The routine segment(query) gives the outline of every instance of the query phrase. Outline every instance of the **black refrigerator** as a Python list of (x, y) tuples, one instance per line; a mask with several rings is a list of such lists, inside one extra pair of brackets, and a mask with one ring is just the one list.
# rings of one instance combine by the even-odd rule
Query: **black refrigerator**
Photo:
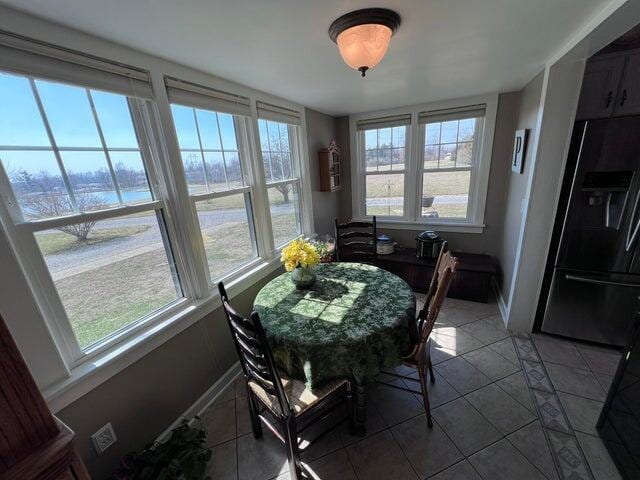
[(556, 257), (554, 262), (550, 289), (541, 327), (542, 332), (609, 345), (624, 346), (629, 342), (637, 299), (640, 294), (640, 166), (640, 116), (576, 122), (571, 141), (567, 165), (575, 165), (570, 190)]

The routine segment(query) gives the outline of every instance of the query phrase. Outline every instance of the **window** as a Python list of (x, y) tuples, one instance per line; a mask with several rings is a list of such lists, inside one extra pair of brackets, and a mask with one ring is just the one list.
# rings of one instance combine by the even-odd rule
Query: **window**
[(215, 281), (255, 259), (258, 255), (252, 210), (251, 188), (245, 180), (246, 162), (242, 157), (239, 145), (241, 137), (238, 132), (244, 128), (244, 120), (240, 117), (226, 113), (180, 105), (172, 104), (171, 108), (186, 179), (202, 236), (204, 250), (210, 281)]
[(155, 171), (150, 154), (141, 147), (145, 129), (135, 112), (144, 107), (144, 101), (125, 96), (23, 76), (0, 73), (0, 184), (10, 185), (9, 193), (15, 200), (11, 213), (16, 225), (32, 242), (25, 247), (41, 282), (51, 281), (54, 288), (45, 293), (75, 357), (93, 346), (178, 301), (183, 295), (165, 219), (165, 204), (155, 194)]
[(365, 211), (367, 216), (390, 216), (403, 217), (404, 207), (405, 150), (407, 130), (406, 126), (396, 126), (392, 127), (364, 130), (365, 167), (366, 175), (365, 183), (366, 201)]
[(461, 219), (467, 220), (469, 212), (469, 200), (472, 170), (477, 164), (477, 146), (476, 141), (481, 131), (483, 117), (465, 117), (465, 118), (443, 121), (428, 121), (421, 127), (424, 140), (423, 151), (420, 216), (428, 218)]
[(270, 120), (260, 119), (258, 123), (264, 175), (266, 180), (268, 201), (273, 233), (274, 247), (279, 248), (302, 233), (302, 229), (300, 213), (300, 198), (299, 194), (300, 182), (298, 171), (297, 126)]
[[(493, 131), (497, 101), (495, 96), (482, 98), (485, 102), (462, 107), (430, 109), (418, 106), (409, 108), (404, 113), (372, 117), (361, 115), (352, 116), (351, 121), (357, 147), (357, 174), (352, 177), (354, 218), (364, 219), (375, 215), (383, 222), (398, 225), (417, 226), (430, 224), (461, 229), (456, 231), (477, 231), (482, 228)], [(486, 119), (491, 116), (490, 129), (485, 129)]]
[(276, 248), (313, 228), (307, 173), (300, 161), (300, 146), (304, 141), (302, 109), (257, 101), (268, 96), (210, 77), (210, 85), (222, 85), (225, 91), (166, 76), (156, 65), (152, 81), (152, 72), (0, 31), (0, 225), (24, 271), (41, 315), (29, 315), (25, 320), (34, 345), (43, 345), (43, 355), (51, 355), (51, 370), (44, 373), (49, 396), (59, 407), (87, 389), (85, 380), (100, 381), (201, 318), (219, 299), (211, 284), (223, 278), (230, 288), (245, 288), (280, 266)]

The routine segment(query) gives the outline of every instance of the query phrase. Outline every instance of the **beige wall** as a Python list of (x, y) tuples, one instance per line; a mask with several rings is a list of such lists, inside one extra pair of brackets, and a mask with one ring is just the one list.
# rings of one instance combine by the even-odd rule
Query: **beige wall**
[(350, 174), (351, 170), (350, 149), (349, 122), (348, 116), (336, 118), (337, 142), (341, 152), (343, 178), (342, 181), (343, 185), (340, 191), (339, 202), (340, 202), (339, 217), (340, 221), (346, 221), (352, 219), (351, 188)]
[[(508, 302), (520, 233), (521, 224), (523, 216), (522, 208), (532, 164), (532, 158), (535, 142), (535, 128), (541, 106), (541, 95), (543, 84), (543, 72), (541, 72), (524, 87), (519, 94), (519, 101), (517, 105), (517, 114), (515, 130), (525, 128), (530, 130), (527, 149), (525, 157), (523, 174), (512, 172), (508, 163), (502, 177), (503, 189), (503, 196), (498, 199), (501, 212), (495, 240), (496, 255), (499, 261), (500, 269), (497, 279), (504, 301)], [(513, 132), (510, 140), (513, 141)]]
[[(327, 147), (332, 139), (336, 139), (336, 119), (328, 115), (306, 108), (306, 115), (307, 140), (308, 148), (312, 192), (315, 232), (321, 237), (327, 234), (332, 234), (334, 218), (338, 216), (340, 205), (340, 191), (332, 192), (320, 192), (318, 151)], [(342, 150), (341, 144), (337, 146)]]
[[(212, 313), (59, 412), (58, 417), (76, 432), (77, 448), (94, 480), (106, 479), (117, 467), (122, 456), (132, 451), (139, 450), (152, 441), (168, 427), (202, 395), (226, 371), (236, 362), (237, 357), (222, 309), (217, 309)], [(118, 439), (117, 443), (99, 456), (95, 453), (89, 437), (107, 422), (111, 422)], [(248, 314), (252, 307), (252, 302), (260, 288), (269, 280), (282, 271), (277, 271), (233, 299), (233, 304), (240, 312)]]

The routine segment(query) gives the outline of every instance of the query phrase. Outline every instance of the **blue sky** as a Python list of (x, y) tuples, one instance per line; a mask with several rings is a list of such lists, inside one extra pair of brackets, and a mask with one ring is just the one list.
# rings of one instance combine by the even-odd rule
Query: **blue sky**
[[(102, 147), (85, 89), (47, 81), (36, 80), (37, 87), (56, 142), (59, 147)], [(50, 147), (50, 143), (28, 80), (24, 77), (0, 73), (0, 145)], [(92, 90), (91, 93), (106, 143), (108, 148), (139, 148), (125, 96)], [(204, 149), (221, 149), (220, 136), (225, 150), (237, 150), (233, 119), (231, 115), (218, 114), (220, 129), (219, 135), (215, 113), (196, 109)], [(60, 174), (52, 152), (0, 151), (0, 157), (8, 170), (23, 169), (34, 173), (44, 171), (54, 175)], [(181, 148), (199, 148), (192, 108), (187, 107), (172, 106), (173, 114)], [(78, 172), (91, 171), (108, 168), (103, 152), (62, 152), (63, 162), (68, 171)], [(112, 152), (109, 153), (115, 166), (119, 161), (139, 170), (143, 169), (140, 154), (136, 152)]]

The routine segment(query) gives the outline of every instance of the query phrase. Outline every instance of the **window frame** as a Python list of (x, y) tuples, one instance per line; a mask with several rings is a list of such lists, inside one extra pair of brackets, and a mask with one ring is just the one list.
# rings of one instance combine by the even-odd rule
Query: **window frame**
[[(44, 219), (25, 220), (4, 167), (0, 163), (0, 189), (3, 194), (8, 215), (12, 221), (2, 222), (19, 247), (19, 255), (33, 293), (60, 350), (68, 369), (72, 369), (104, 352), (123, 340), (132, 336), (182, 308), (188, 300), (189, 289), (185, 280), (188, 276), (185, 270), (181, 250), (177, 245), (175, 228), (171, 219), (170, 208), (162, 186), (162, 178), (159, 174), (158, 158), (152, 151), (152, 130), (148, 122), (150, 110), (155, 108), (153, 101), (129, 97), (116, 92), (126, 99), (137, 141), (141, 158), (148, 180), (151, 199), (142, 203), (130, 205), (124, 204), (115, 180), (114, 187), (122, 204), (88, 212), (75, 212), (65, 215)], [(141, 212), (154, 212), (161, 215), (163, 222), (158, 224), (166, 252), (172, 256), (178, 279), (173, 279), (179, 286), (182, 296), (159, 309), (149, 313), (122, 327), (83, 349), (81, 348), (44, 257), (37, 243), (35, 233), (57, 227), (80, 223), (84, 221), (113, 219)], [(47, 114), (40, 99), (36, 98), (38, 109), (50, 139), (50, 147), (43, 147), (48, 151), (52, 151), (58, 163), (62, 176), (67, 177), (60, 156), (60, 151), (74, 151), (64, 147), (59, 148), (52, 133)], [(97, 115), (92, 104), (92, 111), (102, 146), (101, 152), (107, 150)], [(24, 74), (16, 74), (27, 79), (33, 91), (37, 77)], [(73, 196), (73, 187), (67, 178), (64, 186)], [(89, 86), (66, 84), (89, 92)], [(12, 146), (13, 150), (23, 149), (23, 146)], [(81, 147), (82, 151), (89, 150)]]
[[(358, 165), (362, 170), (363, 176), (362, 189), (364, 201), (361, 211), (363, 216), (370, 219), (372, 216), (366, 216), (366, 184), (367, 176), (399, 174), (403, 176), (403, 197), (403, 216), (393, 215), (384, 215), (376, 216), (383, 220), (393, 221), (402, 221), (406, 216), (407, 209), (409, 208), (407, 197), (407, 187), (410, 164), (409, 158), (412, 151), (411, 144), (411, 130), (410, 125), (397, 125), (391, 124), (388, 126), (383, 126), (375, 128), (362, 130), (358, 130), (358, 138), (359, 152)], [(366, 131), (405, 126), (405, 139), (404, 143), (405, 155), (405, 163), (403, 170), (386, 170), (366, 171)]]
[[(312, 230), (305, 229), (305, 217), (303, 187), (303, 177), (301, 141), (300, 137), (302, 125), (294, 125), (281, 121), (258, 117), (257, 122), (258, 127), (256, 131), (259, 156), (259, 168), (261, 175), (264, 180), (266, 209), (270, 226), (270, 245), (274, 253), (280, 251), (286, 244), (295, 239), (303, 236)], [(292, 178), (267, 181), (264, 169), (264, 160), (259, 125), (259, 121), (273, 122), (287, 126), (287, 134), (289, 142), (289, 152), (291, 159)], [(297, 228), (299, 233), (284, 243), (279, 245), (275, 243), (275, 236), (273, 232), (273, 220), (271, 214), (271, 207), (268, 196), (269, 189), (282, 185), (295, 185), (298, 191), (296, 201), (298, 214), (296, 218)], [(269, 154), (275, 150), (268, 149)]]
[[(44, 260), (32, 234), (16, 222), (16, 203), (10, 183), (0, 175), (0, 236), (8, 242), (7, 258), (13, 258), (28, 286), (33, 303), (18, 307), (17, 312), (29, 312), (24, 323), (35, 328), (26, 334), (27, 328), (17, 324), (23, 342), (28, 337), (26, 353), (28, 362), (48, 366), (35, 377), (53, 412), (58, 411), (197, 322), (221, 306), (219, 297), (206, 278), (206, 268), (192, 239), (200, 236), (193, 215), (172, 118), (165, 78), (176, 76), (227, 94), (226, 101), (235, 101), (242, 95), (251, 114), (246, 117), (244, 131), (251, 169), (250, 176), (255, 193), (254, 220), (261, 257), (224, 279), (230, 297), (237, 295), (280, 268), (279, 249), (274, 248), (265, 186), (259, 170), (262, 164), (258, 134), (258, 103), (264, 102), (281, 109), (281, 113), (294, 114), (300, 123), (293, 138), (299, 155), (300, 219), (303, 235), (312, 236), (314, 226), (311, 198), (310, 161), (307, 143), (305, 109), (302, 105), (166, 61), (132, 54), (125, 49), (114, 53), (114, 61), (94, 55), (19, 36), (20, 45), (37, 46), (36, 52), (45, 51), (47, 62), (43, 63), (38, 55), (19, 50), (10, 58), (18, 67), (0, 60), (0, 69), (10, 73), (136, 97), (141, 106), (136, 112), (145, 128), (146, 138), (139, 146), (149, 149), (157, 176), (149, 186), (158, 202), (162, 202), (165, 225), (180, 278), (184, 298), (148, 319), (140, 320), (117, 335), (99, 344), (80, 358), (75, 358), (67, 345), (48, 300), (53, 283), (35, 267), (30, 259), (40, 257), (41, 267)], [(0, 33), (0, 46), (12, 48), (13, 34), (7, 44), (7, 37)], [(55, 70), (50, 74), (45, 65), (55, 64)], [(72, 54), (75, 61), (65, 63), (63, 59)], [(83, 74), (79, 83), (74, 72), (79, 70)], [(43, 349), (30, 349), (33, 344), (43, 345)], [(101, 211), (90, 213), (97, 216), (105, 214)], [(128, 206), (124, 213), (134, 212)], [(144, 208), (135, 204), (132, 209)]]
[[(378, 224), (384, 227), (402, 230), (414, 230), (431, 227), (440, 231), (468, 233), (482, 233), (485, 226), (484, 219), (498, 100), (498, 94), (489, 94), (379, 111), (353, 115), (349, 115), (349, 123), (351, 144), (352, 172), (351, 179), (353, 220), (367, 221), (372, 217), (365, 214), (365, 186), (366, 178), (365, 163), (364, 130), (358, 130), (357, 125), (358, 121), (372, 121), (400, 115), (410, 115), (411, 121), (407, 128), (407, 138), (405, 142), (405, 159), (404, 207), (402, 216), (377, 216)], [(424, 124), (419, 121), (419, 114), (441, 110), (469, 107), (481, 104), (486, 105), (481, 137), (473, 140), (478, 144), (473, 156), (477, 158), (477, 165), (473, 168), (470, 181), (467, 219), (449, 218), (439, 218), (435, 219), (421, 216), (422, 175), (424, 164)], [(376, 128), (385, 128), (384, 124)], [(390, 169), (387, 173), (394, 173)]]
[[(184, 181), (189, 203), (189, 210), (197, 232), (194, 249), (198, 264), (204, 264), (204, 276), (209, 290), (214, 290), (218, 281), (234, 279), (241, 275), (249, 268), (256, 265), (261, 260), (262, 254), (257, 235), (254, 206), (256, 196), (250, 145), (248, 130), (250, 122), (248, 117), (232, 114), (236, 144), (244, 187), (231, 187), (226, 190), (210, 191), (204, 158), (202, 158), (206, 187), (208, 191), (204, 193), (189, 193), (189, 186), (184, 169), (184, 163), (182, 157), (182, 152), (190, 149), (184, 149), (180, 147), (172, 109), (173, 105), (193, 109), (195, 119), (195, 110), (199, 109), (218, 114), (227, 112), (221, 112), (202, 106), (189, 105), (185, 103), (170, 103), (172, 131), (178, 150), (178, 157), (184, 178)], [(196, 202), (216, 199), (243, 193), (250, 235), (254, 256), (217, 277), (212, 277), (207, 257), (202, 230), (198, 216)], [(203, 148), (197, 119), (196, 126), (200, 147), (199, 151), (203, 153), (209, 150)], [(225, 178), (228, 184), (225, 160)], [(225, 151), (221, 139), (221, 152)]]
[[(482, 150), (482, 143), (481, 139), (484, 135), (484, 128), (486, 117), (486, 113), (484, 117), (478, 117), (470, 116), (464, 118), (481, 118), (476, 123), (473, 142), (473, 154), (470, 166), (466, 167), (428, 168), (424, 167), (425, 158), (426, 136), (426, 125), (441, 122), (431, 122), (419, 123), (418, 128), (418, 143), (420, 147), (417, 152), (419, 156), (417, 160), (418, 171), (416, 192), (417, 196), (416, 215), (417, 220), (429, 218), (422, 216), (422, 200), (424, 184), (423, 177), (425, 173), (440, 173), (462, 171), (470, 171), (470, 177), (467, 208), (467, 213), (465, 218), (448, 217), (442, 217), (435, 221), (434, 224), (461, 224), (472, 223), (477, 216), (477, 212), (478, 204), (477, 200), (478, 190), (478, 183), (476, 179), (480, 167)], [(456, 145), (460, 142), (456, 141)]]

